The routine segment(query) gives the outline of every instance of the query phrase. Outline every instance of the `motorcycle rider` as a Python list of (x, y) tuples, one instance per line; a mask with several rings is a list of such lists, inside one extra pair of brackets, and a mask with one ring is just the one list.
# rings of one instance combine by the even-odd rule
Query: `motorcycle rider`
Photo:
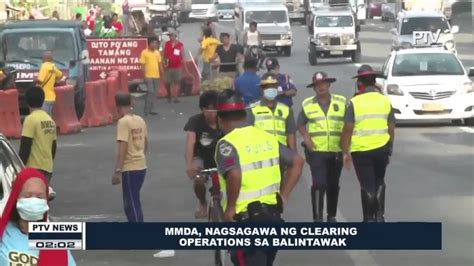
[(257, 22), (253, 21), (249, 24), (249, 30), (245, 33), (244, 38), (244, 45), (247, 49), (246, 52), (246, 56), (250, 56), (252, 51), (251, 50), (252, 47), (258, 47), (257, 57), (259, 60), (259, 68), (263, 68), (263, 63), (265, 59), (265, 55), (262, 48), (263, 45), (260, 32), (257, 29)]

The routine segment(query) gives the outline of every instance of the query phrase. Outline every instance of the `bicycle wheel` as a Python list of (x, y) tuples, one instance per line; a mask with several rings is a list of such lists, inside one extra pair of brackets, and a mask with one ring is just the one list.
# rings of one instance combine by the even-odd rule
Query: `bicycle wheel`
[[(221, 220), (221, 209), (218, 200), (212, 200), (210, 204), (209, 211), (210, 222), (220, 222)], [(214, 255), (214, 265), (217, 266), (224, 266), (225, 264), (225, 251), (223, 250), (215, 250), (213, 251)]]

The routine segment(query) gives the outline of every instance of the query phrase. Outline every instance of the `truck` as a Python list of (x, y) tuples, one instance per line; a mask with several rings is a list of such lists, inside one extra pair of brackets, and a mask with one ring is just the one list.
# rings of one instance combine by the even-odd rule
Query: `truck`
[(217, 15), (217, 8), (218, 0), (192, 0), (191, 11), (189, 15), (190, 20), (191, 19), (207, 19), (211, 21), (215, 21), (216, 22), (218, 20)]
[(287, 0), (285, 4), (288, 10), (288, 14), (291, 22), (300, 22), (301, 24), (305, 24), (305, 15), (304, 0)]
[(27, 115), (28, 109), (24, 97), (26, 90), (31, 87), (36, 85), (35, 83), (42, 61), (43, 54), (47, 51), (52, 51), (55, 65), (61, 70), (66, 78), (66, 83), (74, 87), (76, 111), (79, 117), (82, 115), (84, 108), (84, 88), (88, 73), (88, 53), (86, 45), (86, 41), (82, 29), (82, 23), (75, 21), (31, 20), (24, 21), (10, 21), (0, 26), (0, 60), (4, 62), (6, 67), (11, 67), (16, 69), (17, 73), (15, 85), (19, 93), (20, 112)]
[(308, 58), (310, 65), (317, 65), (319, 58), (350, 57), (355, 64), (361, 62), (361, 46), (359, 38), (360, 25), (357, 25), (355, 15), (349, 6), (328, 6), (313, 10), (313, 20), (308, 24), (309, 32)]
[(452, 8), (451, 10), (452, 4), (456, 1), (450, 0), (403, 0), (402, 3), (402, 9), (403, 9), (407, 11), (415, 10), (422, 11), (433, 11), (437, 12), (442, 15), (443, 15), (449, 20), (450, 20), (452, 13)]

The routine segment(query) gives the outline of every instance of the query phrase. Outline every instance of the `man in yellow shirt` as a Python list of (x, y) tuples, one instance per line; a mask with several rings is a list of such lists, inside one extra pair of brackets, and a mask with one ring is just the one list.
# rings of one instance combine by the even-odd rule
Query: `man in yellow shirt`
[(148, 37), (148, 48), (142, 51), (140, 58), (140, 63), (142, 64), (145, 76), (145, 82), (147, 89), (147, 94), (145, 100), (145, 108), (144, 112), (145, 116), (148, 115), (157, 115), (158, 113), (154, 110), (155, 106), (155, 102), (157, 97), (156, 93), (159, 88), (160, 70), (162, 66), (162, 61), (160, 53), (157, 49), (159, 46), (159, 42), (158, 38), (154, 37)]
[(49, 51), (44, 53), (43, 58), (43, 64), (41, 65), (37, 80), (37, 84), (43, 89), (45, 96), (43, 108), (51, 117), (52, 114), (52, 109), (54, 105), (56, 98), (55, 89), (55, 85), (57, 81), (63, 78), (63, 74), (53, 63), (53, 58), (52, 53)]
[(49, 182), (53, 172), (53, 162), (56, 151), (56, 127), (55, 123), (47, 113), (42, 108), (45, 97), (44, 91), (38, 87), (34, 87), (26, 90), (26, 101), (30, 109), (30, 114), (24, 119), (19, 155), (26, 166), (38, 169), (45, 174)]
[(147, 127), (145, 122), (140, 116), (133, 114), (131, 107), (131, 95), (127, 93), (118, 93), (115, 97), (118, 112), (121, 117), (118, 121), (117, 126), (117, 145), (116, 168), (112, 180), (112, 184), (115, 185), (122, 183), (124, 207), (125, 212), (128, 222), (144, 222), (140, 198), (140, 191), (144, 181), (147, 169), (145, 156), (147, 148)]
[(199, 52), (203, 60), (202, 79), (203, 81), (212, 79), (211, 70), (211, 59), (214, 57), (216, 49), (219, 43), (217, 39), (212, 36), (212, 30), (209, 28), (205, 28), (204, 31), (204, 37), (201, 42), (201, 46)]

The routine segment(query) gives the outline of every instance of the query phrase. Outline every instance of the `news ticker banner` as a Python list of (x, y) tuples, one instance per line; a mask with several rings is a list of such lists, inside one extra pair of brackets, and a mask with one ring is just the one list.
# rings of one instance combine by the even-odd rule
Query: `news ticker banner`
[(336, 223), (332, 224), (316, 223), (253, 224), (249, 223), (118, 223), (42, 222), (29, 224), (29, 246), (33, 249), (112, 250), (155, 250), (176, 249), (201, 250), (247, 248), (301, 250), (315, 249), (334, 250), (440, 250), (442, 246), (442, 223), (414, 223), (410, 222), (396, 223)]

